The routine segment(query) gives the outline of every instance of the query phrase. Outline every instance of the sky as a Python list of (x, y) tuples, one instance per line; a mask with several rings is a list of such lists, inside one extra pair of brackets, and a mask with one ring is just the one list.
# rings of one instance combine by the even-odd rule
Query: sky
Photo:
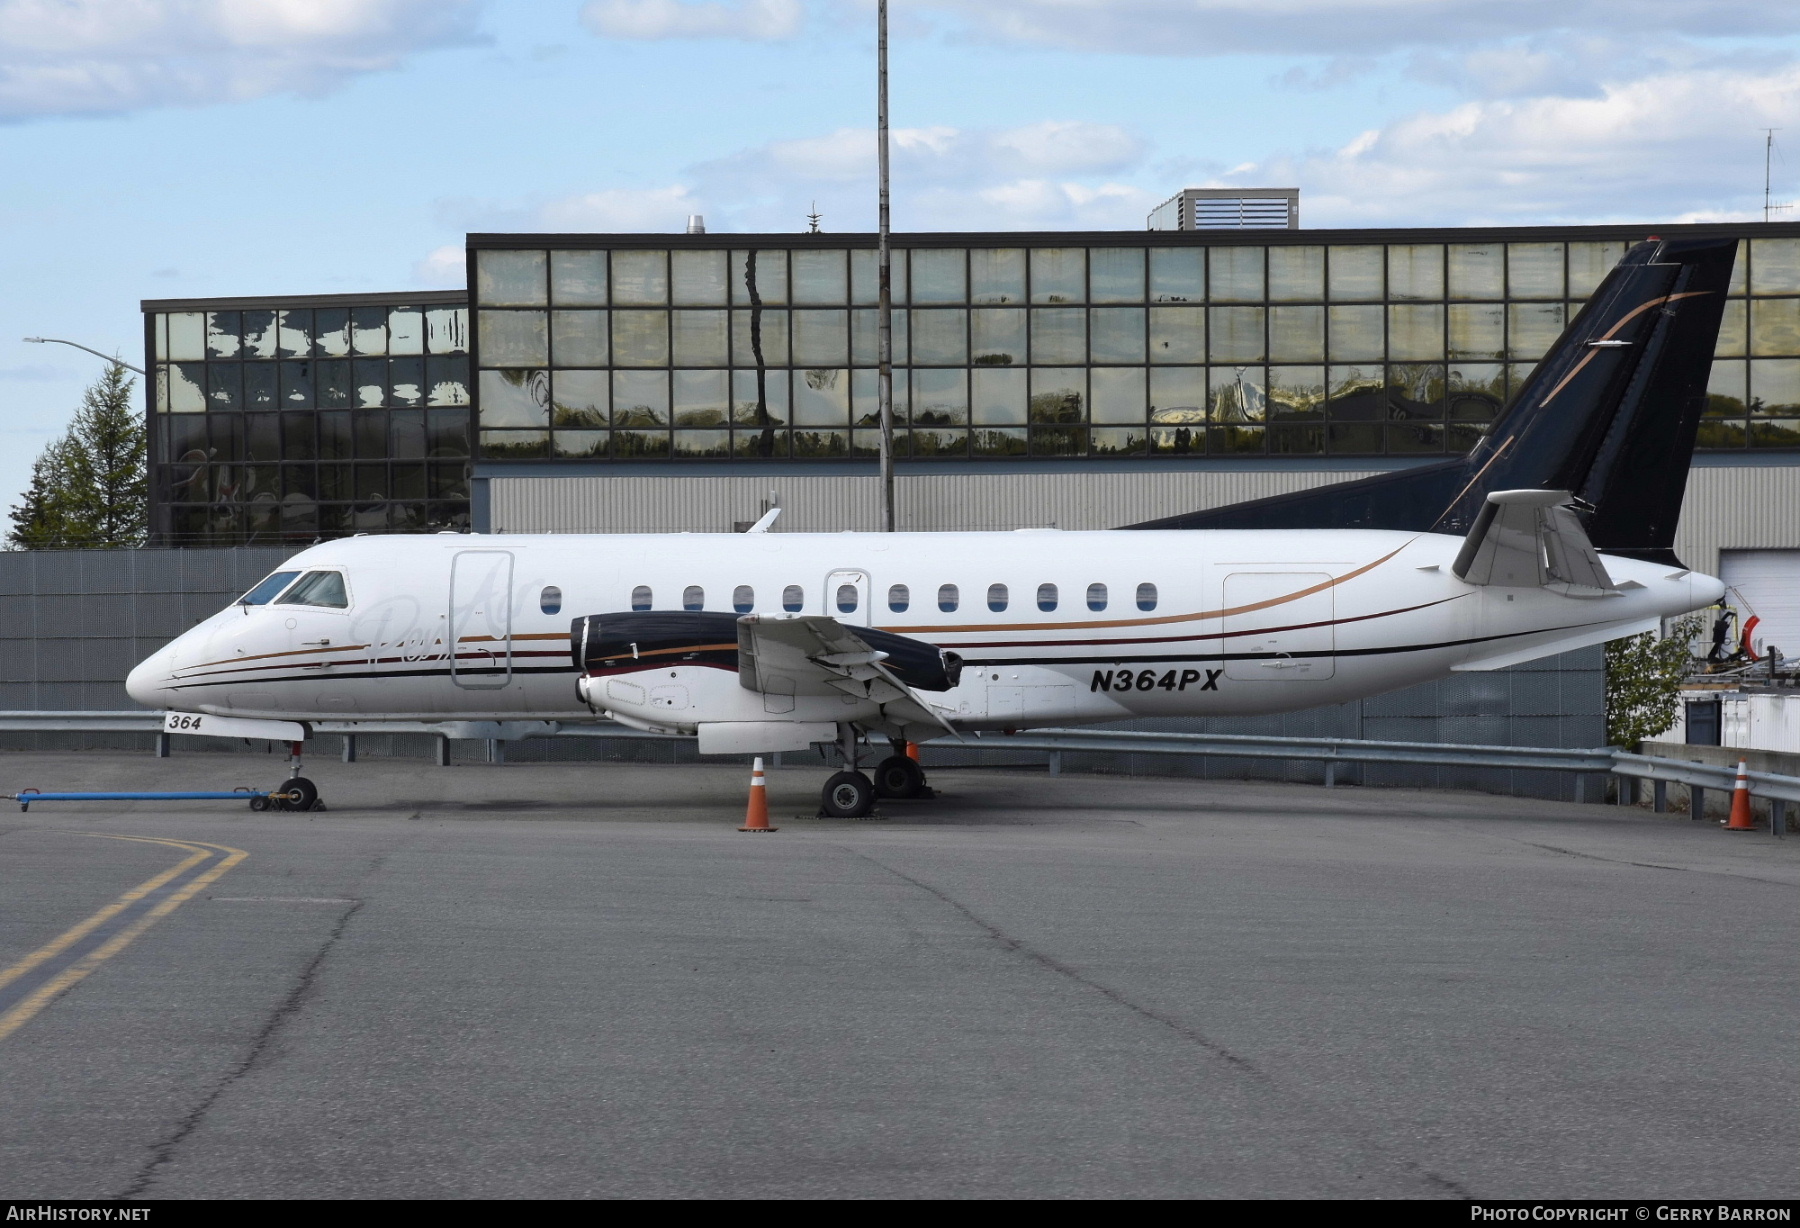
[[(69, 338), (142, 365), (141, 299), (461, 287), (467, 231), (679, 231), (698, 212), (712, 231), (802, 231), (816, 209), (827, 232), (874, 229), (874, 2), (862, 0), (0, 0), (0, 507), (16, 502), (36, 453), (64, 428), (99, 362), (67, 347), (22, 343), (27, 334)], [(1782, 0), (893, 0), (890, 7), (895, 230), (1141, 229), (1149, 209), (1184, 186), (1299, 186), (1302, 225), (1325, 227), (1755, 220), (1762, 218), (1765, 127), (1776, 131), (1775, 200), (1800, 201), (1800, 4)]]

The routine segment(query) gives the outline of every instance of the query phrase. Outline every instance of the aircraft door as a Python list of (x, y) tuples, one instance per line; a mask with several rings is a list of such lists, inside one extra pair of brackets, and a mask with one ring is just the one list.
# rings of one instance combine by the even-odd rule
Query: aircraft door
[(824, 613), (848, 626), (868, 626), (872, 624), (871, 587), (867, 573), (857, 569), (840, 569), (828, 574), (824, 587)]
[(1235, 572), (1224, 577), (1221, 650), (1226, 654), (1225, 677), (1238, 680), (1277, 681), (1323, 680), (1334, 675), (1333, 588), (1325, 587), (1333, 577), (1326, 573), (1293, 571), (1289, 572)]
[(501, 689), (511, 681), (511, 620), (513, 556), (509, 551), (473, 550), (460, 552), (453, 558), (449, 602), (449, 638), (452, 677), (457, 686), (469, 689)]

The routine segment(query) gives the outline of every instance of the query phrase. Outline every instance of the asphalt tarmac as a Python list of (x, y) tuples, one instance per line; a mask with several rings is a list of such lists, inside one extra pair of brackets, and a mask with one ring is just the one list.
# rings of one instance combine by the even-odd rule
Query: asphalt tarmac
[[(526, 765), (454, 767), (368, 761), (313, 764), (328, 813), (259, 815), (233, 803), (68, 803), (0, 810), (0, 979), (0, 1154), (0, 1198), (1227, 1196), (1794, 1198), (1800, 1109), (1793, 1027), (1800, 842), (1634, 811), (1463, 794), (965, 770), (935, 772), (938, 800), (885, 804), (882, 821), (813, 820), (825, 768), (789, 766), (770, 775), (775, 835), (739, 834), (748, 774), (742, 766)], [(212, 788), (279, 781), (278, 761), (219, 756), (5, 754), (0, 789)]]

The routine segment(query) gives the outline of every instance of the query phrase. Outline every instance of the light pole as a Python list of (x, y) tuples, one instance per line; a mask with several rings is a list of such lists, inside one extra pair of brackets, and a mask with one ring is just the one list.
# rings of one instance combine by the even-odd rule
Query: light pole
[(113, 355), (108, 355), (84, 345), (64, 339), (43, 337), (26, 337), (21, 340), (30, 343), (54, 343), (67, 345), (79, 349), (130, 370), (142, 376), (148, 376), (143, 369), (124, 361)]
[(878, 0), (878, 408), (880, 431), (880, 468), (882, 532), (895, 532), (893, 449), (892, 346), (891, 269), (889, 239), (890, 224), (887, 41), (887, 0)]

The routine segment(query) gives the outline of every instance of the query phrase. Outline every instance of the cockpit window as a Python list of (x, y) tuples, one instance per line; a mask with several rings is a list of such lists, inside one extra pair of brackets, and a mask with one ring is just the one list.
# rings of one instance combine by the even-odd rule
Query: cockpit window
[(347, 595), (342, 573), (334, 571), (317, 571), (308, 573), (286, 593), (282, 597), (278, 604), (285, 605), (302, 605), (332, 608), (346, 608), (348, 604)]
[(290, 584), (300, 573), (296, 571), (280, 571), (271, 575), (247, 592), (240, 600), (239, 604), (253, 606), (266, 604)]

